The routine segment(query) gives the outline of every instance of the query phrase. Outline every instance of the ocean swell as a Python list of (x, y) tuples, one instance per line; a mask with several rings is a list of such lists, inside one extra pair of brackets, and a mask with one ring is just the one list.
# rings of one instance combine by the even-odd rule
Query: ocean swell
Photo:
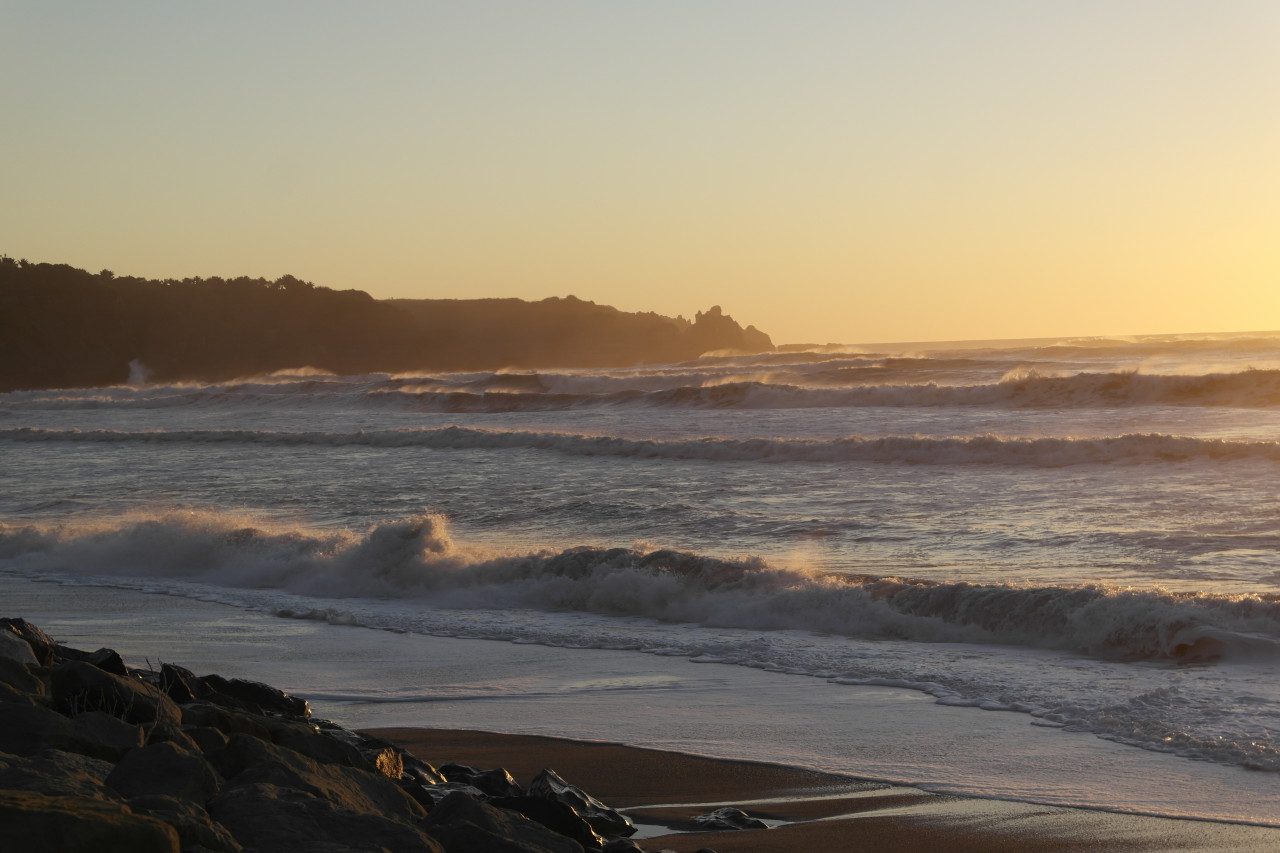
[(832, 439), (749, 438), (641, 439), (545, 431), (505, 430), (451, 426), (435, 428), (408, 428), (346, 432), (320, 432), (249, 430), (148, 430), (141, 431), (20, 428), (0, 430), (0, 441), (39, 443), (241, 444), (262, 446), (412, 448), (443, 450), (537, 450), (580, 456), (732, 462), (858, 462), (953, 465), (970, 464), (1053, 467), (1108, 463), (1153, 463), (1246, 460), (1280, 462), (1280, 442), (1209, 439), (1152, 433), (1102, 437), (1062, 438), (1010, 438), (987, 435), (939, 438), (916, 436), (863, 437), (854, 436)]
[(485, 372), (472, 374), (327, 376), (318, 374), (277, 374), (224, 383), (120, 386), (110, 388), (12, 392), (0, 396), (0, 404), (46, 409), (150, 408), (302, 405), (449, 413), (492, 413), (644, 408), (686, 410), (745, 409), (968, 407), (1082, 409), (1151, 406), (1262, 408), (1280, 406), (1280, 369), (1252, 369), (1192, 375), (1140, 371), (1136, 368), (1079, 372), (1056, 363), (1017, 359), (847, 358), (814, 363), (720, 366), (702, 363), (665, 368), (595, 372)]
[(0, 526), (0, 566), (15, 571), (194, 582), (242, 589), (277, 589), (309, 596), (394, 599), (429, 608), (565, 611), (764, 631), (804, 630), (867, 639), (996, 644), (1074, 651), (1110, 659), (1197, 662), (1280, 659), (1280, 602), (1255, 596), (1185, 595), (1100, 586), (1032, 587), (832, 574), (770, 564), (755, 557), (728, 559), (664, 549), (579, 547), (530, 553), (501, 553), (465, 547), (455, 542), (444, 517), (428, 514), (385, 522), (364, 530), (294, 526), (226, 512), (169, 509), (59, 525)]

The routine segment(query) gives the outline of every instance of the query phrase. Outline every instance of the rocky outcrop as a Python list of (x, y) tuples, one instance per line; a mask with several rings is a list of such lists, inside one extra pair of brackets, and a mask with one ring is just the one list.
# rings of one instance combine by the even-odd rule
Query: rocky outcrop
[(156, 670), (133, 668), (109, 648), (87, 653), (60, 645), (38, 628), (20, 619), (0, 619), (0, 835), (6, 847), (30, 853), (347, 853), (580, 853), (585, 850), (640, 851), (627, 837), (635, 831), (627, 818), (547, 769), (526, 789), (503, 768), (483, 770), (451, 762), (435, 766), (389, 743), (311, 717), (306, 702), (263, 683), (196, 674), (168, 663)]

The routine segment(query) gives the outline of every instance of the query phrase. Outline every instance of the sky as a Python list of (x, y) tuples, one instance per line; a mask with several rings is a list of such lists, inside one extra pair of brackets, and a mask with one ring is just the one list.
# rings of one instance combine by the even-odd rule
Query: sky
[(200, 3), (0, 0), (0, 254), (148, 277), (293, 275), (331, 288), (359, 288), (381, 298), (578, 297), (619, 307), (688, 317), (713, 305), (785, 342), (864, 342), (1280, 329), (1280, 3), (1273, 0), (790, 0), (506, 0)]

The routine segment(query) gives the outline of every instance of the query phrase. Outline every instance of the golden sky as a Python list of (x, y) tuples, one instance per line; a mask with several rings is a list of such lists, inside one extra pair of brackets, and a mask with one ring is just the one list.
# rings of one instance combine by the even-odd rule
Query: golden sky
[(1273, 0), (931, 0), (678, 0), (467, 0), (463, 2), (10, 2), (0, 4), (0, 254), (151, 277), (294, 275), (328, 287), (364, 289), (378, 297), (575, 296), (624, 308), (689, 316), (713, 304), (785, 342), (920, 340), (1280, 329), (1280, 3)]

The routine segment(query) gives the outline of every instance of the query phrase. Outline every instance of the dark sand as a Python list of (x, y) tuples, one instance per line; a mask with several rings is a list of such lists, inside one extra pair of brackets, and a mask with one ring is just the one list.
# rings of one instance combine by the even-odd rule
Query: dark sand
[(684, 853), (708, 846), (720, 853), (803, 853), (807, 851), (891, 851), (897, 853), (984, 853), (1060, 851), (1256, 851), (1262, 853), (1280, 852), (1280, 829), (1141, 816), (940, 795), (788, 767), (699, 757), (663, 751), (539, 736), (509, 735), (463, 730), (396, 728), (369, 731), (433, 763), (453, 761), (485, 769), (502, 766), (524, 784), (546, 766), (611, 806), (625, 810), (638, 823), (677, 823), (730, 803), (766, 821), (797, 821), (766, 830), (669, 834), (638, 841), (648, 850), (668, 849)]

